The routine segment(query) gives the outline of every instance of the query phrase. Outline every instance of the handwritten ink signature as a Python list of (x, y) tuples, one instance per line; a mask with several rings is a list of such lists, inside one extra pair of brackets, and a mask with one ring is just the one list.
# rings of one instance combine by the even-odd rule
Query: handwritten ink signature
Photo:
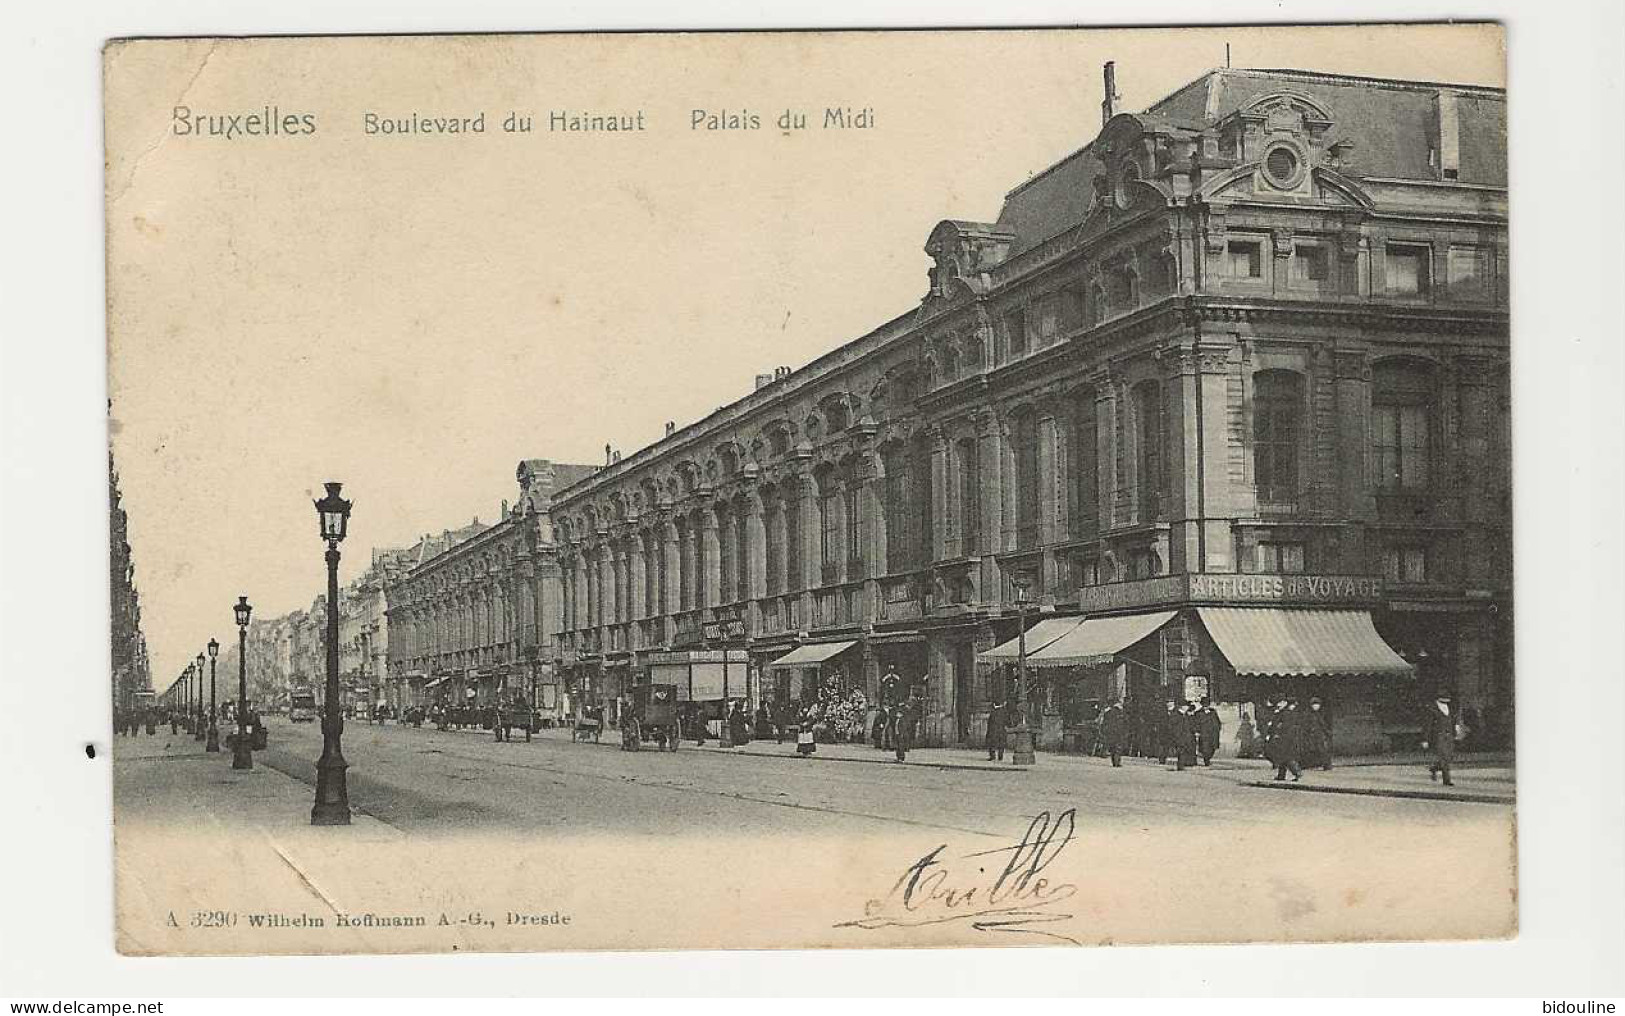
[[(1048, 926), (1070, 921), (1073, 915), (1056, 910), (1056, 906), (1077, 893), (1074, 883), (1056, 882), (1042, 875), (1072, 840), (1076, 823), (1075, 809), (1068, 809), (1053, 817), (1046, 811), (1033, 818), (1018, 844), (967, 854), (952, 863), (942, 858), (949, 845), (942, 843), (907, 866), (885, 897), (866, 901), (864, 917), (835, 925), (839, 928), (915, 928), (962, 921), (982, 932), (1033, 934), (1074, 944), (1078, 941)], [(1003, 856), (1003, 866), (991, 860)]]

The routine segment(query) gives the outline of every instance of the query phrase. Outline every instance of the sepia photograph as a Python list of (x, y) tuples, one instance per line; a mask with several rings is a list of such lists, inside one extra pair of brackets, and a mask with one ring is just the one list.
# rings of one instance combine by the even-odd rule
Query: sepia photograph
[(1519, 933), (1513, 565), (1513, 411), (1506, 52), (1503, 26), (1484, 23), (1181, 28), (112, 39), (103, 50), (115, 946), (125, 956), (1144, 945), (1509, 939)]

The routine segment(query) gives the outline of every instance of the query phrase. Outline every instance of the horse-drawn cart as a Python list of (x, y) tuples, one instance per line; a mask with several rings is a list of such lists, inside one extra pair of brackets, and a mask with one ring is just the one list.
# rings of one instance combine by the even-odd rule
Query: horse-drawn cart
[(622, 749), (638, 751), (646, 741), (661, 750), (677, 751), (680, 743), (676, 689), (673, 684), (648, 684), (633, 688), (630, 713), (622, 722)]
[(531, 742), (534, 732), (540, 727), (538, 714), (524, 706), (497, 707), (490, 727), (495, 732), (495, 741), (513, 741), (515, 731), (523, 731), (524, 741)]

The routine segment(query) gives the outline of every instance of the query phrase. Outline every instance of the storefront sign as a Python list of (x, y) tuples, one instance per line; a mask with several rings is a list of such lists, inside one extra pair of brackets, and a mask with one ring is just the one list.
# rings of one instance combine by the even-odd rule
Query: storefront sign
[(1123, 608), (1179, 602), (1186, 599), (1185, 576), (1166, 576), (1155, 578), (1079, 588), (1080, 607), (1087, 612), (1104, 611)]
[(1215, 603), (1325, 604), (1368, 603), (1382, 600), (1384, 580), (1372, 576), (1291, 574), (1209, 574), (1177, 575), (1079, 588), (1079, 605), (1085, 612), (1099, 612), (1149, 606), (1177, 605), (1188, 602)]
[(1370, 602), (1381, 598), (1383, 590), (1382, 579), (1370, 576), (1326, 575), (1236, 574), (1224, 575), (1203, 574), (1188, 576), (1191, 600), (1224, 602), (1327, 603)]
[(744, 621), (738, 618), (725, 618), (715, 621), (703, 622), (702, 627), (702, 638), (707, 642), (726, 641), (741, 641), (747, 636)]

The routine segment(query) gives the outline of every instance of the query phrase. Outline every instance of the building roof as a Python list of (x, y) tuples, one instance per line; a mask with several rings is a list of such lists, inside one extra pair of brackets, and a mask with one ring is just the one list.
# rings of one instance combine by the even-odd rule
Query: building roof
[[(1215, 69), (1182, 87), (1135, 116), (1148, 126), (1172, 130), (1200, 130), (1214, 126), (1258, 98), (1284, 90), (1305, 94), (1327, 109), (1333, 121), (1331, 140), (1353, 142), (1339, 169), (1352, 176), (1434, 181), (1431, 138), (1437, 97), (1442, 91), (1454, 94), (1459, 120), (1459, 183), (1504, 187), (1507, 181), (1505, 90), (1490, 87), (1341, 75), (1290, 69)], [(1098, 137), (1008, 192), (997, 225), (1017, 234), (1010, 253), (1017, 254), (1082, 222), (1095, 202), (1095, 181), (1105, 168), (1094, 150)]]

